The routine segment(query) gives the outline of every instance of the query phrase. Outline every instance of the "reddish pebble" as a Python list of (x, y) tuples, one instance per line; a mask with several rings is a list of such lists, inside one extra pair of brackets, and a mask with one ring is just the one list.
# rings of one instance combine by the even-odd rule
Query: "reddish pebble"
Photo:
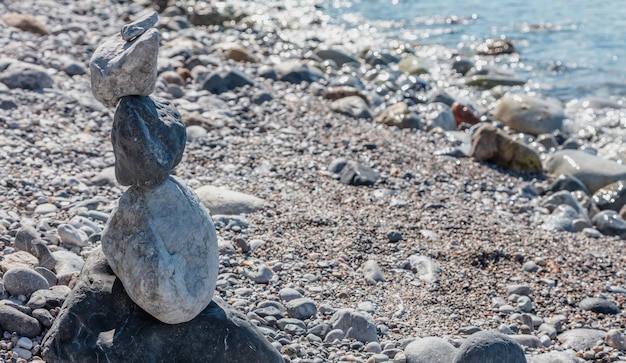
[(451, 106), (451, 110), (454, 116), (457, 126), (463, 123), (473, 125), (479, 123), (480, 119), (469, 107), (458, 102), (456, 102)]

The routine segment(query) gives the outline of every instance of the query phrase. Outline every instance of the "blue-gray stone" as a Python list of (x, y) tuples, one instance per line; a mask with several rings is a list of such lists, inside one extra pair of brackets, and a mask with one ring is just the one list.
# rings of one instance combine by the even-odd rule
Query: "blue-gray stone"
[(579, 307), (585, 310), (590, 311), (597, 313), (608, 314), (617, 314), (621, 311), (619, 307), (614, 303), (608, 300), (601, 298), (593, 297), (583, 299), (579, 304)]
[(480, 331), (468, 337), (459, 348), (457, 353), (453, 361), (455, 363), (527, 363), (523, 350), (520, 345), (508, 336), (498, 332), (492, 331)]

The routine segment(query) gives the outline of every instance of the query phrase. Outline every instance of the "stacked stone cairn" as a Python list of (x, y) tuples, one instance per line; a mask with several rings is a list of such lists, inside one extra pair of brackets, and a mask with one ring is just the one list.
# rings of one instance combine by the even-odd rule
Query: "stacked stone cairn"
[(156, 85), (159, 33), (154, 27), (158, 21), (157, 13), (153, 12), (123, 27), (121, 32), (107, 39), (93, 54), (90, 63), (93, 96), (108, 107), (116, 107), (111, 137), (115, 159), (115, 172), (118, 183), (130, 187), (121, 197), (107, 224), (102, 237), (102, 250), (94, 252), (83, 268), (79, 281), (43, 342), (43, 354), (47, 361), (179, 361), (282, 362), (281, 356), (246, 319), (218, 298), (213, 301), (219, 265), (216, 231), (208, 211), (188, 187), (170, 174), (181, 160), (186, 142), (186, 129), (179, 113), (169, 101), (150, 96)]

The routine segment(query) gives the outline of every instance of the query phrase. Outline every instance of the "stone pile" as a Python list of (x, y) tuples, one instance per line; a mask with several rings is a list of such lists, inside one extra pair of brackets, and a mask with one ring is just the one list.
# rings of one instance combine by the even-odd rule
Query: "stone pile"
[[(121, 197), (102, 234), (102, 251), (96, 251), (89, 260), (76, 287), (44, 340), (44, 355), (47, 361), (91, 361), (108, 360), (157, 361), (167, 354), (186, 361), (282, 361), (281, 357), (254, 327), (235, 311), (220, 301), (212, 302), (216, 286), (219, 262), (216, 230), (208, 211), (191, 189), (170, 174), (181, 160), (186, 142), (186, 129), (179, 113), (169, 101), (150, 96), (155, 88), (159, 39), (159, 32), (152, 27), (158, 22), (158, 15), (153, 12), (123, 27), (120, 33), (109, 38), (95, 51), (90, 62), (93, 95), (102, 104), (116, 107), (111, 137), (115, 159), (115, 173), (118, 183), (130, 187)], [(183, 349), (182, 344), (195, 343)], [(185, 337), (173, 342), (172, 337)], [(177, 350), (185, 350), (184, 357)]]

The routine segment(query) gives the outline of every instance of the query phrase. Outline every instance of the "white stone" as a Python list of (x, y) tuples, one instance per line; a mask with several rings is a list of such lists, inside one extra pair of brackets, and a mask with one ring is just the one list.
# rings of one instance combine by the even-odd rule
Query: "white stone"
[(592, 195), (601, 188), (617, 181), (626, 179), (626, 165), (620, 164), (612, 160), (605, 159), (579, 150), (562, 150), (554, 153), (548, 160), (546, 164), (546, 168), (547, 173), (557, 176), (563, 174), (568, 173), (579, 179), (587, 188)]
[(169, 177), (164, 183), (148, 188), (131, 187), (122, 196), (103, 233), (102, 240), (102, 248), (112, 269), (122, 283), (126, 291), (133, 301), (151, 315), (165, 323), (176, 324), (188, 321), (197, 316), (211, 301), (215, 290), (218, 271), (218, 242), (215, 228), (207, 210), (189, 188), (173, 177)]
[(63, 244), (70, 246), (85, 247), (89, 245), (88, 237), (86, 233), (80, 230), (69, 224), (61, 224), (57, 227), (57, 231), (60, 239)]
[(565, 115), (560, 102), (554, 99), (544, 99), (532, 96), (521, 94), (508, 94), (502, 98), (494, 111), (493, 119), (501, 121), (505, 125), (518, 131), (534, 135), (549, 133), (562, 128), (563, 122)]
[(264, 200), (254, 196), (229, 190), (225, 188), (208, 185), (196, 189), (196, 192), (204, 204), (210, 211), (213, 215), (222, 215), (245, 214), (252, 213), (261, 208), (264, 204)]
[(95, 98), (102, 103), (113, 108), (121, 97), (130, 95), (147, 96), (154, 92), (157, 76), (157, 64), (159, 41), (159, 34), (157, 29), (149, 29), (131, 42), (126, 42), (119, 33), (112, 36), (96, 49), (90, 61), (92, 92)]

